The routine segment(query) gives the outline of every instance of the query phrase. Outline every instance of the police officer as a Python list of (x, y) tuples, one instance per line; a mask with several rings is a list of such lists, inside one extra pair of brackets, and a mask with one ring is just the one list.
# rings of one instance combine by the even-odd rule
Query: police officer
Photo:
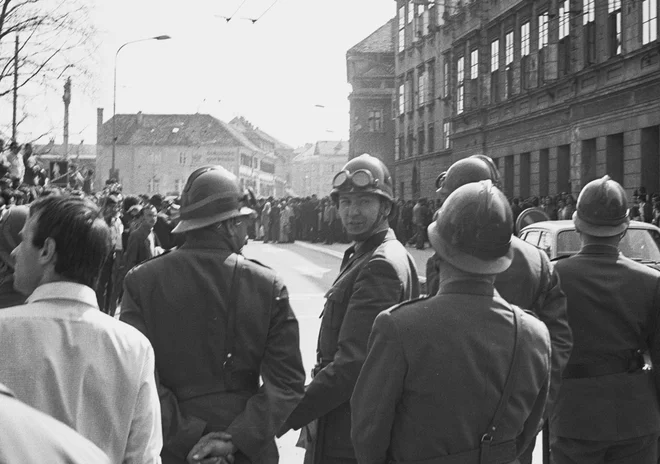
[(278, 463), (278, 456), (274, 437), (302, 395), (305, 377), (299, 346), (298, 323), (290, 307), (286, 287), (273, 271), (256, 262), (243, 258), (240, 252), (246, 241), (247, 221), (253, 211), (239, 205), (240, 192), (234, 175), (219, 166), (199, 168), (191, 174), (182, 193), (181, 220), (173, 232), (186, 235), (185, 244), (178, 249), (137, 266), (126, 277), (121, 319), (140, 329), (150, 340), (155, 351), (157, 381), (161, 402), (164, 444), (162, 454), (163, 464), (193, 462), (212, 457), (221, 457), (228, 462), (234, 457), (236, 463)]
[[(581, 240), (581, 250), (576, 256), (556, 262), (555, 267), (561, 278), (568, 302), (568, 316), (574, 335), (574, 347), (566, 369), (550, 426), (553, 459), (556, 464), (580, 463), (584, 464), (614, 462), (624, 464), (657, 463), (657, 440), (660, 433), (660, 408), (658, 404), (660, 385), (660, 331), (658, 325), (658, 313), (660, 305), (660, 273), (623, 256), (619, 250), (619, 243), (628, 227), (626, 191), (617, 183), (606, 176), (587, 184), (580, 193), (573, 219)], [(652, 372), (645, 370), (642, 354), (649, 350), (653, 366)]]
[(317, 350), (318, 362), (314, 370), (315, 375), (302, 400), (287, 420), (283, 433), (290, 428), (298, 429), (317, 420), (316, 438), (307, 450), (306, 463), (356, 463), (350, 436), (351, 411), (349, 401), (366, 354), (366, 346), (373, 322), (377, 314), (395, 304), (419, 296), (419, 285), (415, 263), (388, 225), (393, 199), (392, 179), (386, 166), (378, 159), (366, 153), (349, 161), (334, 178), (331, 198), (338, 206), (339, 216), (349, 236), (356, 243), (346, 251), (339, 275), (326, 295), (327, 300), (323, 311)]
[[(550, 394), (546, 414), (551, 410), (553, 400), (556, 396), (561, 382), (561, 373), (568, 360), (572, 345), (572, 336), (566, 314), (566, 298), (560, 287), (559, 278), (546, 254), (532, 245), (514, 236), (511, 242), (513, 257), (511, 267), (496, 276), (495, 287), (505, 300), (522, 308), (534, 312), (549, 330), (552, 344), (552, 370)], [(499, 173), (491, 158), (484, 155), (474, 155), (454, 163), (449, 168), (438, 192), (440, 199), (444, 200), (449, 194), (462, 185), (483, 180), (491, 180), (499, 188)], [(427, 274), (428, 294), (434, 294), (438, 287), (437, 272), (442, 263), (435, 254), (426, 267), (436, 271)], [(521, 464), (531, 464), (534, 441), (521, 458)]]
[(511, 246), (512, 212), (504, 195), (489, 180), (460, 186), (446, 200), (436, 221), (428, 227), (431, 244), (442, 261), (439, 292), (434, 296), (401, 304), (383, 312), (376, 318), (369, 344), (368, 353), (351, 401), (353, 410), (352, 435), (359, 464), (391, 463), (476, 464), (513, 463), (535, 436), (541, 425), (550, 382), (550, 337), (543, 323), (500, 297), (494, 286), (495, 276), (510, 267), (514, 254)]

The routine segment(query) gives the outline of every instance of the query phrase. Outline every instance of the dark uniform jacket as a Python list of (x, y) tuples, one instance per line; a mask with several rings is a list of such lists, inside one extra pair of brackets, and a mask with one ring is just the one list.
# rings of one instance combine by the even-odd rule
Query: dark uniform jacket
[[(243, 268), (236, 285), (235, 349), (231, 371), (223, 370), (233, 275), (238, 256), (215, 238), (194, 241), (189, 237), (181, 248), (138, 266), (126, 276), (121, 319), (140, 329), (152, 343), (156, 358), (156, 371), (161, 403), (163, 426), (163, 463), (184, 463), (188, 452), (204, 434), (213, 431), (227, 431), (240, 451), (236, 454), (236, 463), (277, 463), (278, 457), (274, 437), (303, 394), (305, 375), (300, 352), (298, 323), (290, 307), (286, 287), (273, 271), (253, 261), (242, 259)], [(231, 372), (231, 386), (227, 386), (227, 372)]]
[[(383, 312), (376, 318), (369, 344), (369, 351), (351, 401), (353, 410), (352, 435), (359, 464), (443, 462), (440, 458), (478, 449), (481, 438), (487, 431), (503, 393), (513, 356), (516, 329), (512, 309), (497, 293), (490, 283), (464, 280), (445, 283), (436, 296), (405, 303)], [(505, 462), (513, 462), (534, 438), (541, 425), (550, 382), (550, 341), (547, 329), (538, 319), (516, 308), (523, 325), (519, 335), (520, 353), (518, 374), (500, 423), (494, 435), (493, 444), (514, 440), (513, 451)], [(450, 463), (478, 464), (464, 458)]]
[(343, 265), (339, 275), (326, 295), (327, 300), (323, 311), (317, 351), (319, 363), (315, 369), (316, 375), (306, 389), (305, 395), (286, 423), (297, 429), (319, 418), (317, 443), (314, 452), (314, 462), (320, 462), (322, 455), (354, 460), (354, 454), (350, 436), (351, 411), (349, 401), (366, 354), (367, 343), (374, 319), (379, 313), (395, 304), (419, 296), (419, 284), (415, 263), (401, 243), (397, 241), (393, 231), (389, 229), (371, 237), (361, 244), (353, 256)]
[[(561, 374), (570, 356), (572, 344), (572, 336), (566, 313), (566, 297), (560, 286), (559, 276), (554, 269), (545, 252), (514, 236), (511, 242), (511, 248), (514, 254), (510, 267), (496, 276), (495, 287), (499, 293), (506, 301), (519, 307), (533, 312), (549, 329), (552, 345), (552, 366), (550, 397), (550, 405), (556, 397), (561, 383)], [(438, 269), (442, 262), (435, 254), (427, 264), (427, 284), (431, 295), (436, 294), (438, 287)]]
[(658, 405), (658, 393), (660, 389), (660, 328), (657, 323), (660, 306), (660, 272), (622, 256), (614, 246), (588, 245), (573, 257), (558, 261), (555, 266), (562, 280), (562, 287), (568, 299), (568, 318), (574, 334), (574, 346), (568, 365), (595, 365), (618, 358), (622, 359), (634, 349), (649, 349), (653, 364), (653, 373), (637, 370), (633, 373), (622, 373), (586, 378), (564, 378), (551, 423), (551, 432), (559, 436), (588, 440), (612, 441), (644, 436), (660, 432), (660, 409)]

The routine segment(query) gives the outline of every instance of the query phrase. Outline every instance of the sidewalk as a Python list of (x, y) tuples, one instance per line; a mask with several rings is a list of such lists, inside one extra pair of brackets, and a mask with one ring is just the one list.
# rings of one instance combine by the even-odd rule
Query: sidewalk
[[(300, 240), (298, 240), (294, 243), (305, 248), (312, 249), (342, 259), (345, 251), (351, 244), (336, 243), (331, 245), (320, 243), (312, 243)], [(426, 262), (433, 253), (433, 249), (427, 246), (424, 250), (419, 250), (412, 246), (406, 246), (406, 250), (408, 251), (415, 261), (420, 278), (420, 281), (426, 282)]]

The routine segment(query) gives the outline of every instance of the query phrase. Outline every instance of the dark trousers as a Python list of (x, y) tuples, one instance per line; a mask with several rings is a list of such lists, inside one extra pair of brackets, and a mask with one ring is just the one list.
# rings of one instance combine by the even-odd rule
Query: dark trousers
[(602, 463), (623, 464), (657, 464), (658, 456), (658, 440), (659, 434), (655, 434), (618, 441), (597, 441), (576, 439), (556, 436), (551, 436), (551, 454), (553, 464), (598, 464)]
[(426, 241), (426, 227), (424, 226), (417, 225), (416, 227), (417, 231), (416, 240), (416, 248), (419, 249), (423, 249)]

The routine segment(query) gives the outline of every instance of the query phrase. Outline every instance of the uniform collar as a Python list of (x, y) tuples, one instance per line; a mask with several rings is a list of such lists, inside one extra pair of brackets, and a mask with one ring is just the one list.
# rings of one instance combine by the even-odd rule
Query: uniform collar
[(94, 307), (98, 309), (98, 304), (95, 292), (88, 286), (72, 282), (54, 282), (40, 285), (27, 299), (26, 303), (34, 303), (40, 301), (44, 301), (57, 299), (68, 300), (73, 300)]
[(441, 282), (439, 286), (438, 294), (445, 293), (455, 293), (477, 295), (495, 296), (498, 295), (493, 284), (487, 282), (471, 280), (466, 278), (465, 280), (455, 280), (444, 283)]
[(620, 252), (618, 247), (613, 246), (609, 245), (597, 244), (588, 244), (583, 246), (579, 252), (579, 254), (595, 254), (614, 255), (618, 255)]

